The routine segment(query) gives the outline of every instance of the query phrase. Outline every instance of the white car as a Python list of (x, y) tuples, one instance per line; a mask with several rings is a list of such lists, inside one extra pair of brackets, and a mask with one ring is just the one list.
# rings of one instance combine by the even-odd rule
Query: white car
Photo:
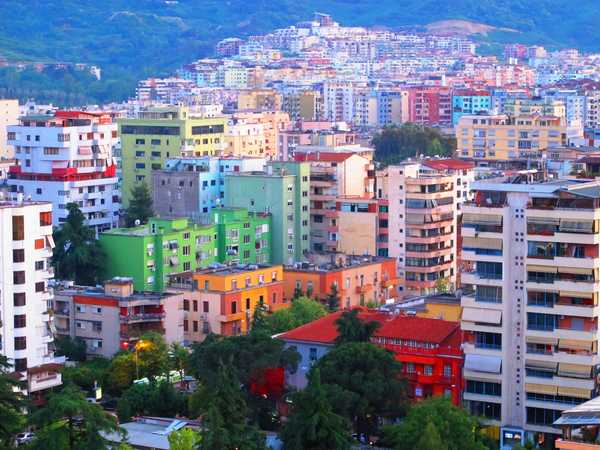
[(33, 441), (34, 437), (35, 437), (34, 433), (30, 432), (24, 432), (17, 434), (17, 435), (15, 439), (17, 446), (20, 446), (28, 443), (32, 441)]

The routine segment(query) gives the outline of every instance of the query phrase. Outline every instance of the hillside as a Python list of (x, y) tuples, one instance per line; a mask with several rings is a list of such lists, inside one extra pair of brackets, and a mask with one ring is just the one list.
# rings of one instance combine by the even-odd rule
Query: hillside
[[(2, 0), (0, 11), (0, 55), (10, 60), (16, 59), (83, 62), (97, 64), (103, 68), (103, 81), (91, 89), (97, 100), (119, 99), (133, 90), (136, 80), (145, 76), (166, 74), (183, 63), (210, 54), (216, 41), (225, 37), (264, 33), (272, 29), (310, 18), (314, 10), (331, 14), (344, 25), (382, 25), (394, 28), (409, 25), (421, 25), (444, 20), (469, 20), (497, 27), (515, 29), (519, 33), (492, 31), (485, 39), (489, 41), (520, 41), (558, 47), (574, 46), (584, 50), (600, 50), (600, 30), (596, 23), (600, 6), (595, 0), (579, 0), (576, 10), (568, 0), (454, 0), (443, 2), (436, 0), (307, 0), (300, 2), (289, 0), (258, 0), (254, 1), (232, 0), (105, 0), (101, 2), (93, 0)], [(21, 74), (0, 77), (0, 89), (10, 87), (9, 82)], [(61, 89), (60, 82), (54, 77), (48, 88)], [(85, 83), (91, 80), (76, 80)]]

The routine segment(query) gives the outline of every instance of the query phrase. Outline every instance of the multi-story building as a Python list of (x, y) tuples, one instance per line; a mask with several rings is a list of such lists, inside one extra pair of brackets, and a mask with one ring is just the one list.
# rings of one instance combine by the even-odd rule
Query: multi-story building
[(276, 91), (272, 89), (251, 89), (249, 90), (243, 90), (238, 94), (237, 105), (238, 111), (251, 111), (256, 112), (281, 111), (281, 95)]
[(233, 173), (225, 176), (225, 197), (224, 204), (229, 207), (241, 207), (257, 213), (270, 213), (272, 217), (271, 239), (272, 259), (273, 264), (288, 264), (302, 260), (304, 254), (309, 248), (309, 183), (310, 167), (308, 163), (288, 162), (279, 162), (271, 161), (266, 167), (266, 171), (258, 172), (243, 172)]
[(584, 126), (589, 129), (597, 130), (600, 129), (600, 90), (595, 90), (586, 92), (586, 98), (585, 117)]
[[(376, 196), (388, 215), (382, 218), (387, 226), (382, 228), (378, 237), (378, 248), (380, 253), (398, 259), (399, 275), (404, 281), (404, 295), (409, 296), (429, 294), (436, 292), (436, 286), (443, 280), (448, 283), (450, 290), (454, 287), (456, 279), (457, 223), (458, 206), (464, 199), (457, 197), (457, 180), (463, 176), (456, 173), (460, 169), (445, 170), (442, 166), (434, 170), (429, 166), (425, 171), (420, 163), (408, 162), (399, 166), (390, 166), (377, 173), (376, 188)], [(468, 192), (461, 184), (461, 188)]]
[(490, 111), (492, 106), (492, 98), (490, 93), (486, 91), (466, 90), (454, 90), (452, 97), (452, 122), (455, 126), (463, 115), (473, 115)]
[[(402, 377), (408, 381), (407, 392), (411, 401), (417, 401), (434, 396), (448, 396), (455, 405), (460, 405), (461, 401), (463, 356), (461, 348), (461, 341), (459, 323), (405, 315), (393, 315), (376, 311), (361, 311), (358, 316), (363, 321), (377, 321), (380, 325), (370, 340), (373, 344), (391, 351), (397, 360), (402, 362)], [(315, 362), (333, 349), (337, 333), (335, 322), (342, 313), (337, 312), (281, 334), (276, 337), (283, 340), (287, 346), (294, 346), (300, 355), (298, 369), (293, 373), (286, 372), (286, 381), (290, 385), (302, 390), (307, 384), (307, 373)]]
[(14, 147), (7, 144), (7, 127), (10, 125), (15, 125), (18, 123), (19, 113), (19, 105), (18, 100), (0, 99), (0, 159), (10, 159), (14, 157)]
[(170, 292), (162, 293), (135, 292), (133, 288), (133, 279), (118, 277), (105, 282), (104, 288), (80, 286), (60, 286), (55, 289), (54, 306), (56, 332), (59, 335), (82, 338), (86, 345), (86, 353), (90, 356), (101, 356), (110, 358), (120, 350), (133, 349), (136, 342), (147, 332), (155, 332), (163, 335), (167, 343), (183, 341), (183, 314), (181, 310), (182, 294)]
[(374, 171), (371, 161), (364, 157), (354, 153), (319, 152), (305, 152), (295, 154), (296, 161), (310, 162), (310, 247), (312, 251), (340, 251), (340, 240), (338, 219), (341, 214), (338, 210), (337, 203), (344, 199), (349, 201), (365, 199), (369, 199), (373, 197)]
[(505, 114), (511, 117), (528, 116), (552, 116), (564, 119), (566, 120), (566, 110), (565, 103), (561, 100), (557, 100), (550, 97), (535, 97), (526, 99), (520, 98), (509, 98), (504, 101), (502, 110), (498, 112)]
[(227, 119), (223, 117), (208, 117), (196, 116), (186, 108), (180, 107), (174, 108), (150, 108), (139, 113), (136, 119), (122, 119), (118, 121), (121, 140), (123, 188), (123, 203), (127, 206), (131, 193), (132, 188), (143, 183), (152, 189), (152, 170), (164, 170), (166, 159), (184, 156), (192, 157), (220, 155), (225, 147), (225, 135)]
[[(487, 418), (492, 425), (501, 427), (501, 440), (508, 434), (518, 434), (522, 443), (527, 440), (552, 442), (559, 431), (553, 424), (563, 411), (597, 395), (598, 339), (598, 303), (600, 256), (600, 183), (581, 180), (558, 180), (537, 183), (530, 172), (503, 180), (474, 183), (475, 202), (463, 206), (461, 281), (463, 292), (461, 303), (463, 308), (461, 327), (464, 335), (465, 367), (465, 403), (470, 412)], [(500, 443), (511, 449), (511, 442)]]
[(492, 161), (507, 162), (512, 160), (532, 158), (539, 158), (542, 152), (553, 148), (565, 146), (571, 139), (582, 138), (581, 127), (568, 127), (564, 118), (549, 116), (526, 116), (510, 117), (506, 115), (475, 115), (473, 116), (463, 116), (456, 127), (457, 149), (459, 157), (485, 161)]
[(77, 203), (90, 226), (100, 232), (118, 225), (118, 218), (121, 202), (116, 173), (116, 165), (112, 155), (113, 146), (117, 143), (117, 126), (108, 114), (73, 111), (58, 111), (51, 115), (25, 116), (19, 119), (19, 124), (8, 127), (8, 142), (15, 147), (16, 165), (10, 169), (9, 183), (14, 193), (36, 201), (50, 201), (53, 205), (53, 226), (59, 226), (64, 222), (68, 214), (66, 207), (67, 203)]
[[(232, 264), (240, 263), (244, 264), (255, 263), (257, 258), (264, 262), (270, 262), (271, 217), (267, 214), (224, 209), (212, 212), (217, 222), (205, 225), (193, 223), (184, 218), (176, 219), (151, 219), (147, 225), (131, 228), (117, 228), (101, 234), (100, 242), (107, 256), (106, 277), (132, 277), (136, 291), (164, 292), (169, 274), (197, 270), (218, 262)], [(218, 235), (225, 232), (225, 236)], [(222, 226), (224, 220), (226, 226)]]
[(308, 254), (307, 259), (311, 261), (284, 267), (284, 296), (286, 300), (290, 300), (294, 297), (294, 293), (299, 290), (311, 297), (325, 302), (333, 287), (337, 289), (340, 307), (346, 308), (371, 304), (382, 304), (394, 301), (398, 296), (399, 279), (397, 277), (396, 259), (372, 256), (356, 256), (331, 253), (327, 254)]
[(2, 319), (0, 326), (0, 354), (4, 355), (13, 368), (17, 379), (23, 382), (23, 389), (28, 393), (37, 396), (46, 390), (61, 385), (61, 361), (54, 356), (53, 338), (52, 293), (48, 285), (53, 276), (53, 270), (50, 264), (54, 243), (52, 237), (52, 204), (44, 202), (10, 202), (2, 201), (0, 205), (0, 287), (0, 311)]
[(234, 116), (228, 122), (227, 131), (225, 137), (225, 153), (233, 156), (240, 157), (248, 156), (255, 157), (264, 157), (266, 153), (265, 150), (265, 132), (263, 124), (257, 122), (247, 118), (239, 118)]
[(165, 169), (153, 171), (152, 176), (153, 208), (156, 215), (163, 218), (190, 217), (196, 218), (210, 214), (212, 209), (222, 205), (225, 195), (225, 176), (230, 173), (256, 171), (262, 171), (267, 163), (264, 158), (207, 157), (196, 158), (172, 158), (165, 161)]
[(182, 291), (183, 297), (183, 322), (184, 342), (201, 342), (211, 333), (229, 336), (244, 334), (249, 330), (256, 307), (261, 305), (271, 312), (288, 307), (289, 303), (283, 301), (283, 276), (282, 265), (260, 265), (235, 266), (212, 268), (171, 276), (170, 288)]
[(411, 88), (409, 91), (409, 121), (415, 123), (426, 125), (430, 125), (451, 124), (453, 119), (452, 110), (452, 94), (450, 89), (445, 87), (432, 86), (423, 86), (425, 87)]
[(309, 89), (298, 92), (285, 93), (282, 98), (282, 111), (288, 114), (291, 120), (295, 122), (300, 121), (317, 121), (322, 118), (323, 104), (323, 97), (320, 91)]

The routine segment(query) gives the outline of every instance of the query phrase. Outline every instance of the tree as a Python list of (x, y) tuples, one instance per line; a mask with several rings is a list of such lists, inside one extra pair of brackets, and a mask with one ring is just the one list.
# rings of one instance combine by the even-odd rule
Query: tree
[(107, 442), (100, 432), (117, 432), (119, 428), (115, 418), (105, 412), (99, 405), (88, 402), (80, 389), (72, 385), (67, 385), (60, 392), (50, 394), (48, 402), (44, 407), (33, 414), (32, 421), (39, 429), (33, 444), (33, 448), (40, 449), (53, 448), (71, 450), (79, 449), (94, 450), (105, 450)]
[(175, 342), (170, 345), (169, 350), (170, 369), (178, 372), (182, 381), (184, 377), (185, 368), (187, 367), (189, 357), (189, 353), (187, 349), (178, 343)]
[(327, 314), (327, 309), (319, 302), (306, 297), (301, 297), (294, 300), (289, 308), (278, 310), (265, 318), (265, 325), (271, 335), (284, 332), (321, 318)]
[(117, 411), (120, 421), (124, 422), (130, 420), (132, 416), (141, 415), (146, 415), (166, 417), (170, 417), (187, 414), (187, 404), (186, 399), (182, 393), (177, 392), (171, 383), (167, 381), (159, 381), (161, 382), (141, 383), (133, 384), (122, 395), (117, 404)]
[(129, 352), (121, 352), (114, 356), (109, 367), (107, 375), (107, 387), (110, 392), (114, 394), (118, 394), (122, 392), (130, 386), (131, 386), (136, 376), (136, 369), (135, 356)]
[(131, 196), (128, 207), (125, 211), (125, 222), (127, 227), (131, 227), (135, 225), (136, 220), (139, 220), (141, 224), (145, 224), (153, 215), (153, 201), (148, 187), (146, 183), (142, 183), (135, 186), (131, 189)]
[(95, 233), (93, 229), (85, 224), (85, 218), (76, 203), (68, 203), (67, 207), (68, 215), (65, 222), (54, 231), (54, 240), (56, 244), (53, 252), (52, 263), (56, 273), (56, 279), (74, 280), (76, 284), (85, 285), (95, 285), (101, 281), (105, 263), (106, 257), (95, 237)]
[(65, 384), (73, 383), (85, 391), (89, 392), (93, 390), (95, 383), (105, 386), (107, 385), (106, 378), (112, 362), (106, 358), (96, 357), (90, 360), (80, 363), (75, 366), (66, 366), (61, 370), (63, 382)]
[(335, 321), (337, 327), (338, 335), (335, 341), (337, 345), (353, 342), (369, 342), (374, 333), (380, 328), (381, 324), (376, 321), (371, 321), (367, 322), (358, 318), (359, 309), (355, 309), (343, 312), (341, 316)]
[(7, 361), (6, 356), (0, 355), (0, 448), (8, 448), (12, 447), (14, 436), (23, 429), (26, 423), (25, 417), (23, 411), (26, 405), (23, 396), (16, 390), (18, 383), (15, 379), (11, 378), (8, 374), (12, 367)]
[(477, 419), (462, 409), (455, 406), (447, 398), (441, 397), (435, 397), (423, 401), (413, 406), (404, 420), (400, 425), (392, 425), (384, 429), (384, 445), (399, 450), (411, 450), (417, 447), (427, 426), (432, 425), (443, 439), (448, 450), (483, 450), (487, 449), (480, 425)]
[(169, 446), (170, 450), (196, 450), (200, 443), (201, 439), (201, 435), (195, 431), (189, 428), (184, 428), (177, 431), (173, 432), (168, 436)]
[(337, 346), (319, 360), (314, 367), (320, 370), (322, 382), (335, 412), (353, 421), (355, 428), (358, 432), (369, 434), (374, 431), (378, 417), (399, 417), (404, 413), (406, 401), (406, 390), (404, 380), (400, 379), (400, 364), (392, 353), (367, 342), (353, 342)]
[(86, 351), (87, 349), (85, 341), (80, 337), (71, 338), (70, 336), (58, 336), (55, 338), (56, 350), (57, 355), (67, 357), (69, 360), (82, 362), (86, 360)]
[(331, 312), (338, 310), (340, 305), (340, 298), (338, 292), (337, 286), (336, 284), (332, 284), (329, 294), (327, 294), (326, 300), (328, 307)]
[(136, 344), (135, 352), (139, 367), (139, 372), (141, 377), (147, 377), (152, 380), (159, 376), (163, 375), (169, 371), (169, 359), (168, 348), (163, 336), (155, 332), (147, 332), (141, 336), (140, 340)]
[(296, 393), (292, 396), (292, 411), (280, 434), (285, 450), (328, 450), (332, 449), (341, 450), (351, 449), (350, 432), (350, 424), (345, 418), (335, 413), (321, 384), (320, 373), (318, 368), (310, 373), (308, 386), (303, 390)]
[(428, 422), (421, 436), (418, 441), (414, 450), (447, 450), (447, 446), (445, 444), (442, 440), (437, 429), (433, 423)]
[(440, 294), (448, 293), (450, 290), (450, 283), (448, 279), (446, 278), (438, 278), (435, 283), (435, 288), (437, 293)]

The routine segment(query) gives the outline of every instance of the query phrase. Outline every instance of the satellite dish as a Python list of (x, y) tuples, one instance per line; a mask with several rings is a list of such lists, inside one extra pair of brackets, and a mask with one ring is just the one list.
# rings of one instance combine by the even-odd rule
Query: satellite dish
[(136, 219), (134, 223), (136, 227), (137, 226), (140, 226), (141, 222), (139, 219)]

